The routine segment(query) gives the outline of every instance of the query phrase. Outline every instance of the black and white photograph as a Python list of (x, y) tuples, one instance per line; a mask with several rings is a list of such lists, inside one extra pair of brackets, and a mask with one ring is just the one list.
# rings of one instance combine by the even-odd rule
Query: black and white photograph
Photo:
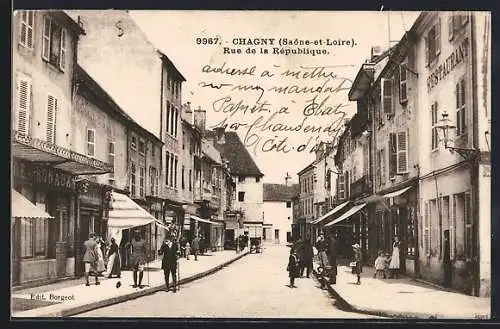
[(394, 11), (382, 9), (376, 11), (164, 10), (93, 9), (16, 10), (12, 11), (12, 44), (10, 291), (11, 318), (296, 319), (440, 320), (491, 319), (491, 205), (491, 20), (490, 11)]

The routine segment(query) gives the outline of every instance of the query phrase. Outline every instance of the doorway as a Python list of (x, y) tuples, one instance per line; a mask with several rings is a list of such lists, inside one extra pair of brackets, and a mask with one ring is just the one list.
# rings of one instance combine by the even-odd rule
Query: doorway
[(451, 256), (450, 231), (448, 230), (444, 230), (444, 235), (443, 258), (443, 268), (444, 272), (443, 274), (444, 276), (443, 285), (446, 289), (451, 287), (452, 279), (452, 271)]
[(280, 243), (279, 234), (279, 229), (275, 229), (274, 231), (275, 235), (274, 233), (275, 237), (274, 238), (276, 244), (279, 244)]

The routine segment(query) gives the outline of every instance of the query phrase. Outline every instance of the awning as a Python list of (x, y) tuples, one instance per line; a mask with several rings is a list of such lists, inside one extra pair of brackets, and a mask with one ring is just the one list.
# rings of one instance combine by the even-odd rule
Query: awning
[(51, 144), (43, 140), (22, 134), (13, 129), (12, 133), (11, 148), (13, 157), (33, 162), (33, 161), (40, 162), (49, 163), (54, 167), (70, 173), (76, 175), (100, 174), (113, 172), (113, 167), (106, 163), (90, 157), (62, 147), (58, 145)]
[(39, 208), (31, 202), (21, 194), (15, 190), (11, 188), (11, 205), (12, 211), (11, 218), (38, 218), (42, 219), (55, 218), (46, 212)]
[(410, 189), (412, 188), (412, 186), (408, 186), (408, 187), (402, 189), (394, 192), (388, 193), (384, 195), (381, 196), (384, 198), (392, 198), (400, 195), (404, 193)]
[(215, 222), (205, 219), (200, 218), (194, 215), (190, 215), (191, 218), (196, 220), (197, 221), (213, 225), (222, 225), (222, 223), (219, 223)]
[(329, 226), (336, 224), (348, 218), (356, 213), (366, 206), (366, 203), (361, 203), (363, 204), (356, 205), (354, 206), (341, 216), (340, 217), (325, 225), (326, 227)]
[(111, 208), (109, 212), (108, 226), (118, 228), (125, 229), (149, 224), (153, 222), (159, 223), (154, 216), (153, 216), (127, 196), (123, 194), (115, 192), (112, 192), (112, 197)]
[(317, 219), (311, 223), (314, 225), (317, 224), (325, 219), (330, 216), (344, 208), (349, 202), (350, 201), (347, 201), (343, 203), (339, 205), (338, 205), (332, 210), (327, 213), (318, 219)]

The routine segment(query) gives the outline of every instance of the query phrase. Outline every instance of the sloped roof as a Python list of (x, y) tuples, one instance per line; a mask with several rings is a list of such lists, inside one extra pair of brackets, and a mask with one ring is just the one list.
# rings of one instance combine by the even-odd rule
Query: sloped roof
[(299, 188), (299, 184), (293, 184), (289, 186), (282, 184), (277, 184), (263, 183), (263, 201), (289, 201), (296, 195)]
[[(226, 159), (229, 163), (229, 167), (231, 175), (252, 176), (264, 176), (239, 137), (236, 132), (224, 132), (225, 143), (223, 144), (214, 143), (216, 148), (218, 149), (224, 159)], [(211, 137), (215, 135), (211, 132), (207, 131), (206, 136)]]

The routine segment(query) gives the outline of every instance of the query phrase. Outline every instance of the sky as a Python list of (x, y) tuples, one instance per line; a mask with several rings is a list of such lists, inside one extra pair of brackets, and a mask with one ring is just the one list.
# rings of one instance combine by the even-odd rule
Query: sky
[[(246, 11), (130, 11), (130, 14), (154, 46), (168, 56), (187, 81), (183, 84), (182, 103), (190, 102), (193, 108), (200, 108), (206, 111), (208, 128), (225, 125), (227, 131), (237, 132), (264, 175), (264, 183), (283, 183), (287, 172), (296, 183), (298, 172), (314, 160), (314, 146), (318, 141), (334, 142), (341, 132), (344, 120), (355, 114), (355, 102), (349, 102), (347, 94), (360, 67), (370, 56), (371, 46), (379, 46), (385, 49), (399, 40), (406, 30), (410, 28), (420, 12), (382, 12)], [(299, 54), (285, 54), (299, 49), (303, 52)]]

